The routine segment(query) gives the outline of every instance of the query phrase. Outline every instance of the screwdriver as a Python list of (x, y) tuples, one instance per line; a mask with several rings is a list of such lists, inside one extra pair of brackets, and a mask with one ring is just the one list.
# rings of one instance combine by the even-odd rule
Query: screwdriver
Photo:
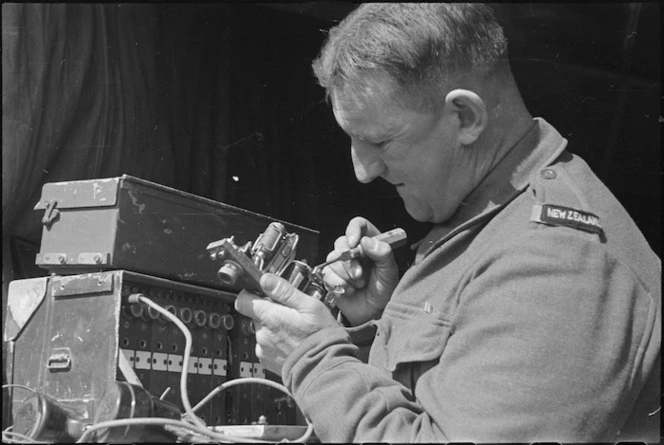
[[(373, 240), (386, 242), (393, 249), (397, 248), (407, 243), (407, 236), (405, 231), (399, 227), (372, 237)], [(365, 256), (361, 245), (356, 246), (356, 247), (343, 252), (339, 257), (329, 260), (314, 267), (312, 271), (315, 274), (321, 271), (324, 267), (339, 261), (346, 261)]]

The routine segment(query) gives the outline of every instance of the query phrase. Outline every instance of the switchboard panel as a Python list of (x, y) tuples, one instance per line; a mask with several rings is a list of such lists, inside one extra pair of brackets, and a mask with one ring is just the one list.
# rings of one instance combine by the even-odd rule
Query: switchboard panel
[[(13, 422), (12, 430), (2, 434), (8, 438), (70, 443), (81, 439), (104, 441), (201, 441), (230, 438), (227, 428), (255, 426), (264, 439), (288, 431), (299, 435), (297, 423), (304, 423), (292, 399), (280, 389), (259, 382), (280, 382), (280, 377), (266, 372), (255, 355), (255, 333), (251, 320), (235, 312), (233, 305), (238, 291), (247, 287), (247, 281), (229, 281), (227, 273), (232, 270), (230, 256), (221, 267), (216, 260), (226, 255), (214, 242), (221, 237), (234, 250), (233, 237), (258, 240), (251, 254), (270, 263), (272, 269), (262, 268), (262, 262), (245, 268), (254, 272), (284, 272), (294, 258), (296, 246), (304, 262), (315, 260), (317, 235), (314, 231), (125, 175), (117, 178), (45, 184), (37, 209), (44, 211), (42, 244), (35, 264), (50, 270), (51, 276), (10, 282), (4, 337), (7, 346), (6, 365)], [(237, 380), (243, 377), (259, 378), (258, 382)], [(124, 428), (104, 426), (120, 421)], [(244, 255), (246, 248), (233, 253)]]

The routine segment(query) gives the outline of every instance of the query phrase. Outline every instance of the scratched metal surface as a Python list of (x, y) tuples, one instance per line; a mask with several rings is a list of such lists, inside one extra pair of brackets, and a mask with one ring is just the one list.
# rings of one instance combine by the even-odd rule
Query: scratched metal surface
[[(239, 244), (255, 241), (274, 219), (269, 217), (137, 178), (125, 175), (118, 178), (45, 184), (37, 209), (46, 210), (46, 202), (56, 201), (57, 215), (43, 229), (38, 265), (58, 274), (75, 274), (112, 269), (125, 269), (174, 280), (223, 289), (240, 290), (236, 287), (223, 285), (216, 276), (220, 265), (210, 260), (205, 247), (211, 242), (234, 235)], [(318, 232), (285, 222), (286, 231), (299, 234), (296, 259), (306, 259), (311, 264), (315, 262), (317, 255)], [(99, 264), (81, 262), (81, 254), (91, 257), (98, 256), (104, 260)], [(61, 263), (55, 260), (61, 257), (66, 258)]]

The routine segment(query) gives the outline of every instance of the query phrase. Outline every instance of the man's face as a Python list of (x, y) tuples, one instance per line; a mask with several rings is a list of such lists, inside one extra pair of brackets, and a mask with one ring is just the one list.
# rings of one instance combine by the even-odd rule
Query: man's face
[(332, 95), (333, 113), (339, 125), (351, 137), (351, 155), (357, 179), (364, 184), (380, 177), (394, 185), (404, 202), (407, 211), (416, 221), (443, 222), (452, 216), (461, 202), (474, 187), (472, 149), (461, 145), (457, 140), (459, 117), (444, 107), (434, 112), (419, 112), (405, 109), (397, 104), (386, 95), (368, 89), (361, 95), (334, 91)]

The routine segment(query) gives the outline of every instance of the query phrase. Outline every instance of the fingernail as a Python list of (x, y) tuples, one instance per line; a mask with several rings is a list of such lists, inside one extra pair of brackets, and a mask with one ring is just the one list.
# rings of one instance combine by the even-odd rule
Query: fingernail
[(361, 266), (357, 265), (353, 267), (352, 266), (351, 273), (352, 278), (356, 279), (360, 277), (362, 274), (362, 270)]
[(275, 274), (269, 273), (264, 273), (260, 279), (260, 283), (261, 287), (265, 292), (269, 292), (274, 290), (277, 286), (278, 282), (278, 278)]
[(347, 241), (350, 246), (354, 246), (357, 240), (357, 238), (355, 235), (351, 235), (347, 237)]

